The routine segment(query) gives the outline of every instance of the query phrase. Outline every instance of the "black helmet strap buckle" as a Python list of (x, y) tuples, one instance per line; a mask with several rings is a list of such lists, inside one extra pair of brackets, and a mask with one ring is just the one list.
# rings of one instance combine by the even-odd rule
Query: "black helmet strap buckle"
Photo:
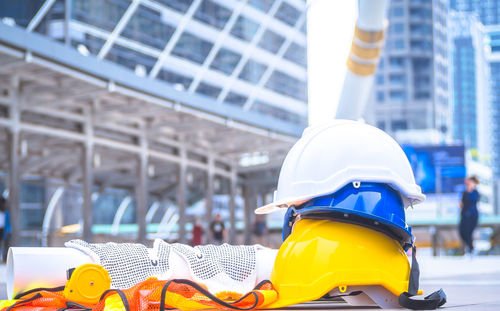
[(402, 307), (414, 310), (433, 310), (438, 308), (446, 303), (446, 295), (442, 289), (434, 292), (427, 296), (423, 299), (417, 299), (411, 298), (418, 294), (420, 272), (418, 263), (416, 257), (416, 246), (412, 246), (412, 263), (410, 273), (409, 284), (407, 292), (403, 292), (399, 297), (399, 303)]

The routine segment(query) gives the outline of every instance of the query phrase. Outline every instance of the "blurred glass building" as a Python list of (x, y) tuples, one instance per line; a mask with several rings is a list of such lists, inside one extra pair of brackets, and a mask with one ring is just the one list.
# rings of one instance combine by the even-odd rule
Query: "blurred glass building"
[(484, 48), (488, 45), (484, 35), (485, 31), (476, 14), (452, 11), (450, 15), (450, 24), (451, 74), (453, 86), (452, 95), (453, 124), (452, 129), (454, 139), (463, 142), (466, 148), (477, 150), (479, 154), (484, 155), (491, 154), (491, 133), (490, 122), (482, 122), (490, 119), (489, 88), (489, 72)]
[(394, 134), (399, 131), (416, 130), (423, 130), (434, 133), (441, 137), (448, 133), (450, 120), (449, 115), (449, 105), (447, 27), (448, 2), (441, 0), (432, 1), (418, 0), (399, 1), (395, 0), (391, 2), (389, 13), (389, 26), (386, 37), (386, 42), (377, 72), (372, 100), (373, 112), (366, 118), (375, 125), (389, 133)]
[(500, 73), (500, 0), (450, 0), (450, 7), (454, 12), (450, 14), (452, 34), (451, 48), (453, 52), (453, 72), (452, 79), (454, 84), (453, 109), (454, 107), (453, 133), (455, 139), (464, 141), (466, 147), (477, 151), (476, 160), (491, 167), (495, 188), (494, 192), (495, 201), (494, 205), (497, 212), (499, 211), (500, 201), (498, 195), (498, 188), (500, 177)]
[(0, 1), (0, 16), (5, 21), (29, 28), (72, 46), (83, 54), (96, 56), (124, 66), (134, 71), (138, 76), (161, 80), (189, 93), (201, 94), (216, 102), (241, 107), (242, 111), (254, 111), (287, 121), (305, 125), (307, 121), (306, 4), (303, 0), (253, 0), (247, 1), (223, 0), (24, 0), (22, 1)]

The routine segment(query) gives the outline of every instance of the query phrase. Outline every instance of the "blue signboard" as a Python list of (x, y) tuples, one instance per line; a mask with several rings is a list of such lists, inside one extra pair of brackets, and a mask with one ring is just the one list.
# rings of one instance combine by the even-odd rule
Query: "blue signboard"
[(403, 149), (409, 160), (415, 176), (416, 183), (420, 185), (424, 193), (458, 193), (464, 191), (464, 179), (466, 175), (465, 160), (464, 156), (465, 150), (464, 145), (454, 145), (452, 146), (438, 145), (412, 146), (406, 145)]

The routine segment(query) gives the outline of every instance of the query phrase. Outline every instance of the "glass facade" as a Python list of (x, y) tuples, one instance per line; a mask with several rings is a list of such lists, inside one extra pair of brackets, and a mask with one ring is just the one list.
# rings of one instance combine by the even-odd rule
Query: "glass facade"
[[(65, 1), (60, 0), (53, 3), (35, 31), (63, 42), (67, 42), (79, 51), (93, 57), (97, 56), (125, 67), (145, 78), (154, 78), (174, 86), (178, 90), (202, 95), (216, 102), (249, 109), (272, 117), (305, 125), (307, 121), (307, 63), (305, 1), (248, 0), (244, 2), (237, 0), (156, 0), (136, 2), (129, 0), (71, 0), (69, 31), (64, 29)], [(48, 1), (35, 0), (31, 1), (0, 2), (0, 18), (11, 17), (18, 26), (26, 27), (38, 11)], [(258, 102), (257, 109), (251, 107)]]
[(490, 98), (491, 104), (492, 110), (491, 108), (492, 144), (492, 162), (493, 174), (496, 179), (500, 179), (500, 60), (490, 63), (490, 70), (491, 76), (490, 85), (491, 91)]
[[(433, 129), (437, 130), (444, 135), (448, 135), (449, 112), (448, 61), (448, 53), (447, 20), (448, 8), (447, 1), (442, 0), (430, 1), (412, 1), (391, 1), (389, 12), (389, 25), (383, 50), (377, 72), (372, 98), (374, 108), (372, 114), (366, 118), (373, 124), (392, 134), (399, 130), (414, 129), (420, 130)], [(440, 53), (440, 57), (435, 57), (435, 51)]]
[(500, 2), (497, 0), (450, 0), (450, 5), (452, 9), (461, 12), (474, 12), (478, 14), (480, 20), (483, 25), (496, 25), (500, 24)]
[(476, 71), (474, 59), (475, 59), (475, 53), (471, 37), (458, 37), (453, 40), (454, 49), (453, 53), (454, 87), (454, 94), (453, 99), (454, 103), (453, 110), (453, 134), (454, 138), (464, 142), (466, 148), (477, 148), (476, 107), (476, 78), (475, 80)]
[(464, 141), (466, 147), (477, 149), (479, 154), (491, 159), (491, 165), (495, 179), (500, 179), (500, 152), (499, 129), (498, 125), (500, 106), (499, 96), (500, 78), (500, 35), (500, 1), (496, 0), (477, 1), (473, 0), (453, 0), (449, 3), (456, 17), (452, 19), (457, 30), (452, 43), (453, 48), (454, 108), (454, 138)]

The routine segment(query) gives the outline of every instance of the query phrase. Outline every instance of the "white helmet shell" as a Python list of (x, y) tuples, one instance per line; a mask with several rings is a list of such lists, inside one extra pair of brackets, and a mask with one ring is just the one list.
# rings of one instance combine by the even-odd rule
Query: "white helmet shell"
[(279, 208), (300, 204), (312, 198), (333, 193), (349, 183), (354, 182), (378, 182), (387, 184), (400, 193), (405, 207), (425, 201), (425, 196), (415, 181), (411, 166), (404, 152), (397, 142), (389, 135), (375, 127), (360, 122), (347, 120), (334, 120), (322, 125), (305, 129), (302, 136), (289, 151), (281, 168), (277, 189), (274, 194), (274, 199), (272, 203), (259, 208), (255, 212), (259, 214), (266, 214)]

